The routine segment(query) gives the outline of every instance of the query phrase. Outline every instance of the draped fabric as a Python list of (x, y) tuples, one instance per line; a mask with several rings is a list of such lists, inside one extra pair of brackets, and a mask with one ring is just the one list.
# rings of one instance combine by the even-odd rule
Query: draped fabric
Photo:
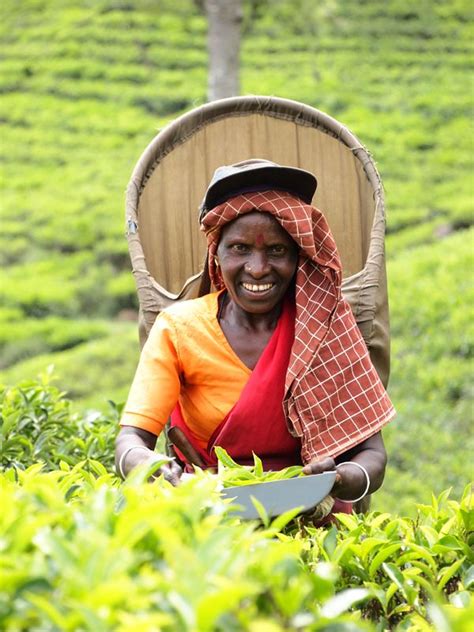
[(209, 255), (209, 274), (215, 287), (220, 290), (224, 285), (215, 261), (221, 230), (226, 224), (244, 214), (255, 210), (270, 213), (297, 243), (300, 251), (295, 280), (295, 335), (285, 380), (284, 410), (290, 434), (301, 439), (302, 447), (301, 456), (304, 464), (316, 457), (337, 456), (376, 433), (395, 416), (395, 411), (373, 366), (349, 305), (341, 295), (342, 270), (336, 244), (323, 213), (316, 208), (285, 192), (270, 190), (237, 195), (209, 211), (202, 220), (201, 228), (207, 236)]
[[(243, 465), (253, 465), (253, 454), (257, 454), (261, 459), (265, 470), (280, 470), (289, 466), (301, 463), (299, 440), (291, 436), (288, 431), (282, 404), (284, 392), (285, 374), (294, 337), (294, 305), (291, 299), (286, 299), (277, 326), (251, 374), (250, 378), (236, 403), (216, 429), (210, 438), (206, 450), (201, 449), (196, 439), (184, 420), (179, 405), (174, 410), (171, 417), (171, 427), (178, 426), (182, 431), (198, 453), (207, 467), (215, 467), (217, 463), (214, 447), (219, 446), (225, 449), (235, 461)], [(185, 455), (177, 453), (187, 463)]]

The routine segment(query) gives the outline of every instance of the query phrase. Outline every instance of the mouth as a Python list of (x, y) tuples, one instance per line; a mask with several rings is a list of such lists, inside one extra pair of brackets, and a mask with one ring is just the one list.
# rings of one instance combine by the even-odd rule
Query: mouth
[(257, 294), (266, 292), (272, 289), (275, 285), (274, 283), (256, 284), (246, 283), (244, 282), (241, 284), (244, 289), (252, 293)]

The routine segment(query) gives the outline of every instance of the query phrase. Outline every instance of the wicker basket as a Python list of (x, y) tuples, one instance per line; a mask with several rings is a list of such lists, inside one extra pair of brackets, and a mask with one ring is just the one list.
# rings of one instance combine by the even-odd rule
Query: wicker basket
[(390, 354), (388, 303), (384, 252), (385, 212), (382, 182), (371, 156), (358, 139), (343, 125), (333, 118), (316, 109), (294, 101), (272, 97), (246, 96), (215, 101), (194, 109), (168, 125), (154, 138), (137, 163), (127, 189), (126, 202), (127, 239), (140, 303), (140, 340), (143, 344), (158, 313), (172, 302), (198, 296), (207, 243), (198, 226), (198, 208), (207, 185), (216, 167), (255, 157), (303, 168), (316, 173), (318, 186), (313, 202), (326, 216), (333, 232), (343, 263), (343, 293), (350, 303), (359, 327), (367, 344), (374, 364), (384, 384), (388, 382)]

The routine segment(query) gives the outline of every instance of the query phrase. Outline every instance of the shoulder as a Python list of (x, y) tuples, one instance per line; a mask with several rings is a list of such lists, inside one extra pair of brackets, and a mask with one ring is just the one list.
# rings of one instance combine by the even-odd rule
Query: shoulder
[(176, 351), (195, 347), (197, 338), (201, 340), (204, 336), (214, 338), (217, 325), (217, 309), (218, 293), (212, 293), (199, 298), (176, 303), (160, 312), (156, 318), (144, 347), (144, 351), (155, 354), (157, 349), (172, 349)]
[(166, 322), (178, 330), (184, 327), (194, 326), (206, 323), (210, 323), (216, 320), (219, 292), (214, 292), (198, 298), (179, 302), (172, 305), (161, 312), (156, 321)]

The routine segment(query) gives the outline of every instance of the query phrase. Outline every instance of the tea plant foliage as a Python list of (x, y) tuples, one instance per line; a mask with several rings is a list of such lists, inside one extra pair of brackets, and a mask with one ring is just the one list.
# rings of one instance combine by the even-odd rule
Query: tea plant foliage
[(460, 502), (449, 500), (446, 494), (420, 509), (416, 520), (375, 513), (365, 517), (340, 515), (339, 528), (315, 529), (288, 517), (276, 520), (263, 529), (255, 522), (244, 522), (232, 516), (232, 505), (219, 498), (217, 479), (203, 471), (175, 489), (159, 478), (154, 484), (145, 483), (150, 471), (138, 471), (123, 485), (97, 461), (90, 461), (87, 470), (82, 462), (72, 467), (63, 461), (58, 468), (45, 473), (39, 463), (24, 470), (8, 469), (1, 476), (1, 517), (0, 626), (5, 632), (21, 629), (48, 631), (107, 630), (219, 631), (348, 630), (432, 630), (434, 618), (442, 619), (446, 630), (466, 630), (474, 612), (471, 591), (473, 580), (472, 534), (474, 517), (471, 496), (467, 492)]
[[(110, 415), (81, 415), (72, 411), (70, 401), (51, 383), (52, 375), (46, 372), (38, 382), (25, 381), (14, 388), (4, 388), (0, 395), (0, 507), (0, 629), (13, 632), (17, 630), (115, 630), (211, 631), (356, 630), (400, 629), (432, 630), (436, 618), (443, 621), (446, 630), (465, 630), (472, 609), (474, 514), (471, 490), (467, 489), (459, 502), (449, 499), (448, 492), (417, 508), (416, 519), (377, 512), (364, 516), (339, 514), (337, 527), (315, 528), (306, 516), (296, 517), (296, 510), (270, 520), (261, 507), (261, 522), (244, 522), (234, 515), (232, 504), (220, 497), (219, 490), (231, 480), (248, 478), (249, 470), (222, 456), (227, 465), (216, 476), (201, 471), (175, 489), (162, 479), (147, 483), (152, 470), (135, 470), (123, 485), (113, 469), (113, 442), (121, 406), (112, 405)], [(255, 456), (255, 469), (259, 471), (259, 456)]]
[(113, 462), (113, 449), (120, 409), (111, 401), (109, 416), (95, 412), (81, 414), (72, 412), (71, 402), (58, 388), (51, 383), (52, 375), (50, 371), (44, 373), (38, 381), (25, 381), (15, 387), (0, 387), (0, 462), (2, 468), (14, 467), (23, 469), (41, 461), (47, 469), (54, 469), (61, 461), (74, 465), (79, 461), (93, 459), (100, 461), (104, 467), (111, 469)]

